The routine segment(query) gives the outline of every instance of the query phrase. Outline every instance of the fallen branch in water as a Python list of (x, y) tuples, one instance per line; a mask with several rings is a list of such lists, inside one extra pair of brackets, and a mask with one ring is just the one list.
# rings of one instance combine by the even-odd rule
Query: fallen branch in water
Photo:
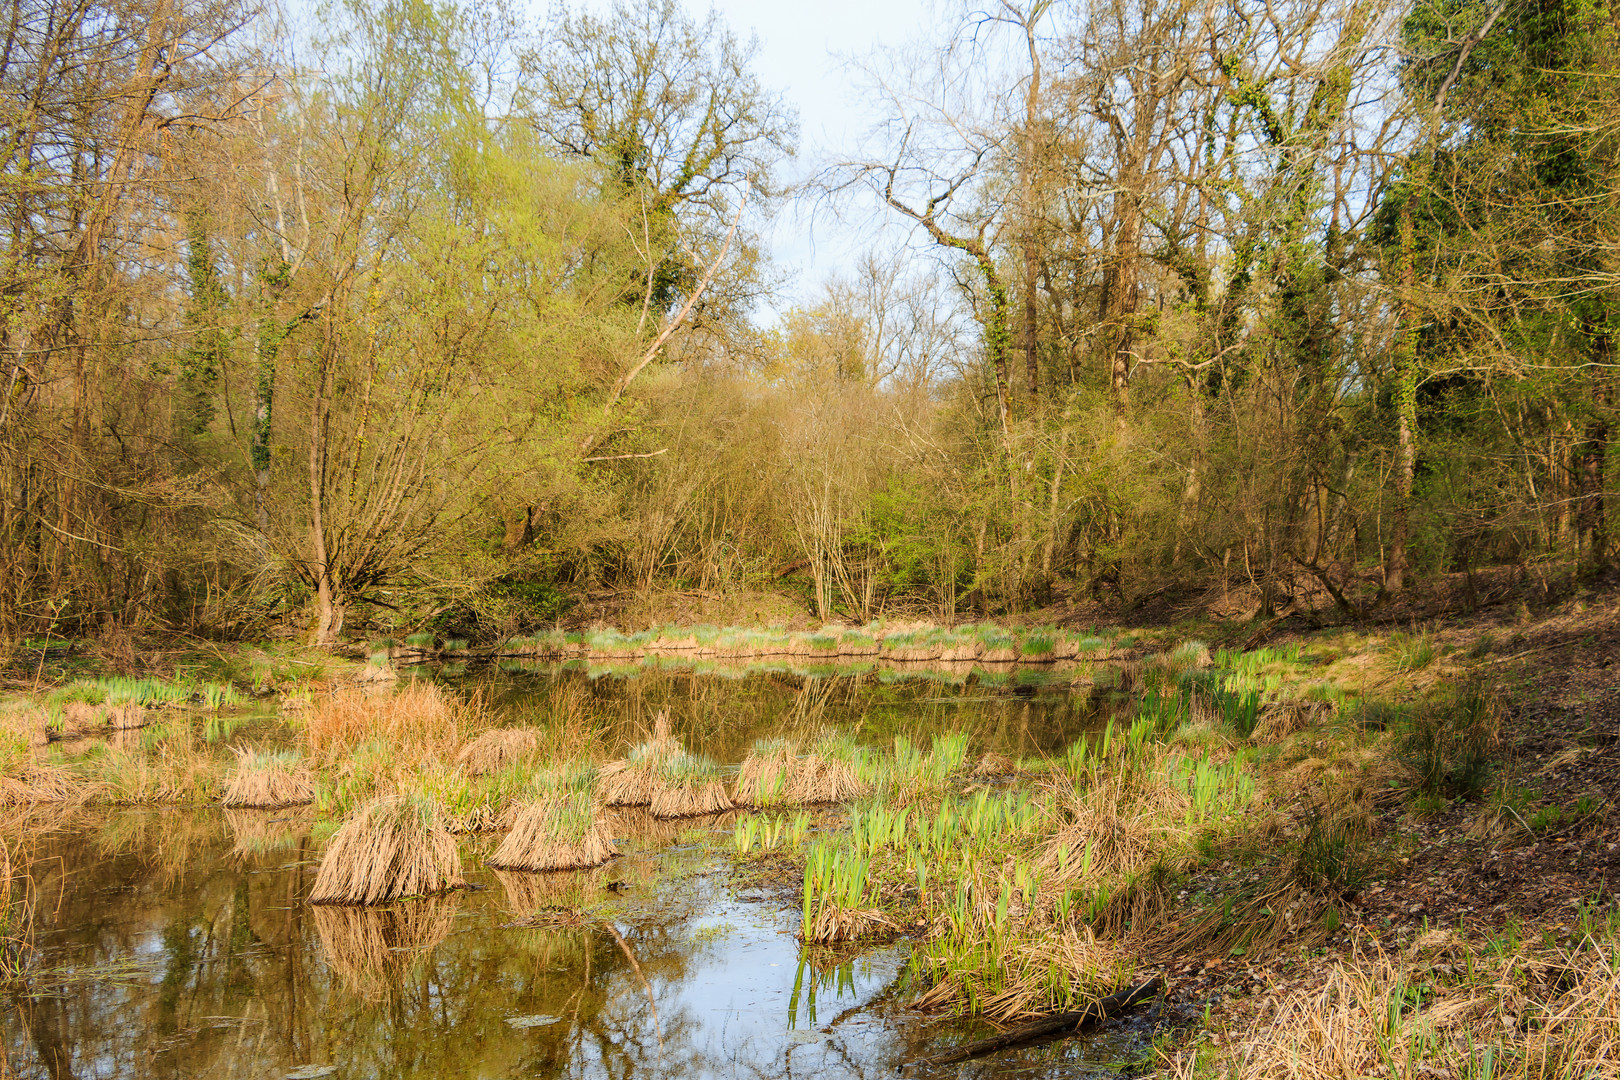
[(1157, 994), (1162, 982), (1156, 977), (1136, 986), (1101, 999), (1082, 1009), (1060, 1013), (1005, 1031), (998, 1035), (963, 1045), (943, 1054), (923, 1059), (915, 1064), (932, 1066), (955, 1063), (1053, 1035), (1072, 1033), (1085, 1023), (1106, 1019)]

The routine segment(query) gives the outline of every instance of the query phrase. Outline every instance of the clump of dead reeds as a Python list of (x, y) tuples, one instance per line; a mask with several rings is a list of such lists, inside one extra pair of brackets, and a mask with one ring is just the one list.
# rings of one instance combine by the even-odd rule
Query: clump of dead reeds
[(1154, 858), (1163, 838), (1157, 834), (1158, 815), (1138, 797), (1126, 777), (1114, 775), (1080, 792), (1065, 785), (1057, 785), (1058, 808), (1069, 819), (1044, 844), (1038, 865), (1054, 874), (1056, 880), (1069, 880), (1095, 873), (1110, 876), (1127, 876), (1144, 868)]
[(601, 865), (618, 853), (606, 824), (597, 812), (590, 791), (563, 791), (545, 794), (519, 808), (511, 829), (489, 861), (491, 867), (504, 870), (541, 871), (585, 869)]
[(524, 759), (533, 753), (538, 744), (537, 736), (531, 730), (519, 728), (506, 728), (488, 731), (468, 742), (457, 754), (456, 761), (469, 776), (479, 776), (497, 772)]
[(437, 806), (422, 797), (384, 796), (364, 806), (334, 834), (323, 859), (309, 900), (313, 904), (380, 904), (408, 896), (430, 895), (462, 886), (460, 857), (454, 836), (442, 826)]
[(600, 771), (599, 782), (602, 801), (607, 806), (625, 807), (650, 805), (660, 786), (659, 771), (664, 761), (680, 752), (679, 747), (650, 741), (631, 748), (624, 759), (608, 762)]
[(723, 812), (734, 808), (718, 766), (710, 759), (701, 755), (681, 754), (666, 760), (657, 772), (658, 785), (651, 798), (650, 811), (655, 818), (683, 818)]
[(453, 898), (430, 898), (380, 909), (345, 907), (317, 907), (314, 911), (315, 925), (328, 965), (350, 992), (371, 1002), (385, 999), (414, 960), (442, 942), (453, 928), (457, 905)]
[(976, 778), (983, 778), (1005, 776), (1016, 772), (1016, 764), (1007, 756), (994, 752), (987, 752), (980, 757), (970, 774)]
[(412, 680), (390, 693), (363, 693), (357, 690), (342, 690), (316, 700), (304, 717), (304, 736), (309, 758), (318, 769), (342, 759), (363, 743), (379, 740), (388, 746), (394, 758), (401, 763), (452, 760), (462, 741), (494, 725), (491, 710), (480, 700), (464, 701), (433, 683)]
[(733, 787), (731, 801), (735, 806), (762, 809), (777, 806), (804, 805), (840, 802), (861, 794), (865, 790), (851, 764), (833, 751), (799, 754), (795, 745), (786, 739), (758, 740), (742, 763)]
[(0, 776), (0, 806), (19, 807), (43, 803), (70, 803), (83, 801), (92, 789), (65, 767), (44, 762), (31, 761), (16, 766)]
[(1009, 942), (1002, 948), (987, 940), (979, 948), (995, 952), (998, 962), (990, 965), (965, 964), (950, 956), (929, 957), (936, 983), (913, 1002), (914, 1007), (925, 1009), (951, 1008), (970, 1009), (999, 1024), (1059, 1012), (1081, 1009), (1130, 984), (1137, 968), (1131, 957), (1115, 943), (1099, 940), (1088, 928), (1059, 930)]
[(661, 784), (660, 771), (667, 761), (684, 753), (681, 744), (671, 735), (669, 712), (661, 709), (656, 715), (651, 738), (631, 748), (625, 758), (609, 762), (601, 768), (598, 777), (598, 791), (605, 806), (650, 806)]
[(227, 807), (271, 809), (308, 803), (315, 797), (313, 780), (303, 762), (302, 754), (291, 750), (273, 751), (233, 748), (237, 762), (221, 802)]
[(790, 777), (795, 765), (797, 756), (793, 744), (783, 739), (757, 740), (741, 765), (733, 787), (732, 802), (738, 807), (763, 808), (788, 804)]

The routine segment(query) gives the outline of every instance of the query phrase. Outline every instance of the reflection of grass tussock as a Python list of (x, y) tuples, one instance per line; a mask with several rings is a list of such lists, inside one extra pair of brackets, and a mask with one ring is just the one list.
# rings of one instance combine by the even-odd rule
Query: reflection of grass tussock
[(328, 846), (310, 896), (311, 904), (382, 904), (404, 897), (439, 893), (462, 885), (460, 859), (455, 839), (442, 825), (437, 807), (425, 798), (391, 796), (373, 800), (340, 828)]
[(454, 898), (432, 898), (380, 908), (315, 907), (314, 922), (329, 966), (350, 992), (369, 1001), (385, 999), (414, 959), (440, 944), (452, 929), (458, 905)]
[(233, 839), (232, 856), (239, 859), (285, 852), (296, 848), (301, 837), (307, 829), (308, 822), (274, 818), (264, 810), (232, 809), (224, 811), (225, 821)]
[(575, 911), (588, 907), (600, 900), (605, 890), (606, 878), (602, 871), (571, 872), (567, 871), (530, 872), (496, 869), (495, 875), (504, 889), (509, 910), (518, 918), (530, 918), (540, 911), (551, 909)]
[(222, 800), (226, 807), (270, 809), (303, 804), (312, 801), (314, 796), (313, 780), (303, 765), (302, 756), (297, 751), (263, 751), (252, 748), (235, 749), (236, 766)]
[(589, 791), (549, 794), (519, 808), (510, 831), (489, 861), (492, 867), (509, 870), (539, 871), (583, 869), (600, 865), (617, 853), (612, 837), (596, 812)]
[(678, 842), (683, 834), (690, 831), (717, 827), (731, 820), (731, 814), (719, 814), (680, 819), (656, 818), (645, 807), (619, 807), (608, 809), (603, 816), (608, 835), (642, 850), (655, 850)]
[(467, 743), (457, 754), (456, 760), (470, 776), (478, 776), (496, 772), (521, 761), (533, 753), (538, 743), (535, 732), (517, 727), (488, 731)]

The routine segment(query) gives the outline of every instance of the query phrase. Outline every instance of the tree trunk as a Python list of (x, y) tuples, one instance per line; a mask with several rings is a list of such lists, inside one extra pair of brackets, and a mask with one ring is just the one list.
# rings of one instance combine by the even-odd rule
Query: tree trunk
[(1398, 427), (1395, 472), (1396, 494), (1390, 543), (1386, 553), (1384, 580), (1385, 591), (1392, 594), (1401, 592), (1406, 584), (1410, 508), (1415, 477), (1417, 407), (1417, 371), (1418, 319), (1413, 295), (1414, 277), (1414, 246), (1411, 199), (1416, 196), (1415, 188), (1408, 196), (1401, 218), (1401, 266), (1402, 298), (1401, 329), (1397, 347), (1394, 399)]
[(1592, 347), (1592, 417), (1586, 425), (1583, 451), (1579, 474), (1580, 494), (1578, 515), (1579, 529), (1586, 539), (1585, 566), (1592, 570), (1600, 570), (1607, 566), (1608, 552), (1605, 487), (1609, 437), (1609, 405), (1608, 368), (1613, 362), (1613, 345), (1611, 334), (1604, 332), (1597, 334)]
[(1032, 402), (1037, 398), (1039, 389), (1037, 322), (1037, 274), (1038, 168), (1038, 109), (1041, 84), (1041, 69), (1033, 19), (1026, 19), (1024, 27), (1032, 74), (1027, 88), (1021, 187), (1023, 282), (1023, 348), (1025, 355), (1027, 389)]

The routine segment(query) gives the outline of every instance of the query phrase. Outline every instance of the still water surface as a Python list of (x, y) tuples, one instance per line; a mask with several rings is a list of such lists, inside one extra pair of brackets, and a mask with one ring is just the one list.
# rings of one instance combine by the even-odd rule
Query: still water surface
[[(466, 838), (462, 853), (473, 890), (378, 910), (311, 908), (305, 901), (320, 856), (303, 813), (166, 809), (101, 812), (36, 839), (38, 974), (9, 1001), (4, 1023), (5, 1067), (12, 1075), (47, 1078), (377, 1078), (894, 1076), (908, 1062), (983, 1031), (906, 1010), (904, 941), (852, 957), (801, 951), (792, 935), (797, 913), (734, 872), (719, 848), (729, 825), (715, 820), (674, 826), (624, 812), (613, 819), (626, 855), (591, 873), (546, 875), (497, 874), (481, 864), (495, 838)], [(1058, 679), (1030, 690), (855, 678), (804, 680), (781, 674), (590, 679), (580, 672), (470, 674), (513, 713), (555, 699), (559, 680), (576, 680), (593, 705), (634, 725), (655, 709), (669, 708), (690, 747), (736, 762), (754, 737), (797, 724), (855, 728), (866, 742), (964, 729), (980, 748), (1025, 755), (1058, 748), (1096, 715)], [(1111, 1074), (1114, 1062), (1141, 1049), (1136, 1035), (1116, 1032), (939, 1071), (938, 1076), (1079, 1076)]]

